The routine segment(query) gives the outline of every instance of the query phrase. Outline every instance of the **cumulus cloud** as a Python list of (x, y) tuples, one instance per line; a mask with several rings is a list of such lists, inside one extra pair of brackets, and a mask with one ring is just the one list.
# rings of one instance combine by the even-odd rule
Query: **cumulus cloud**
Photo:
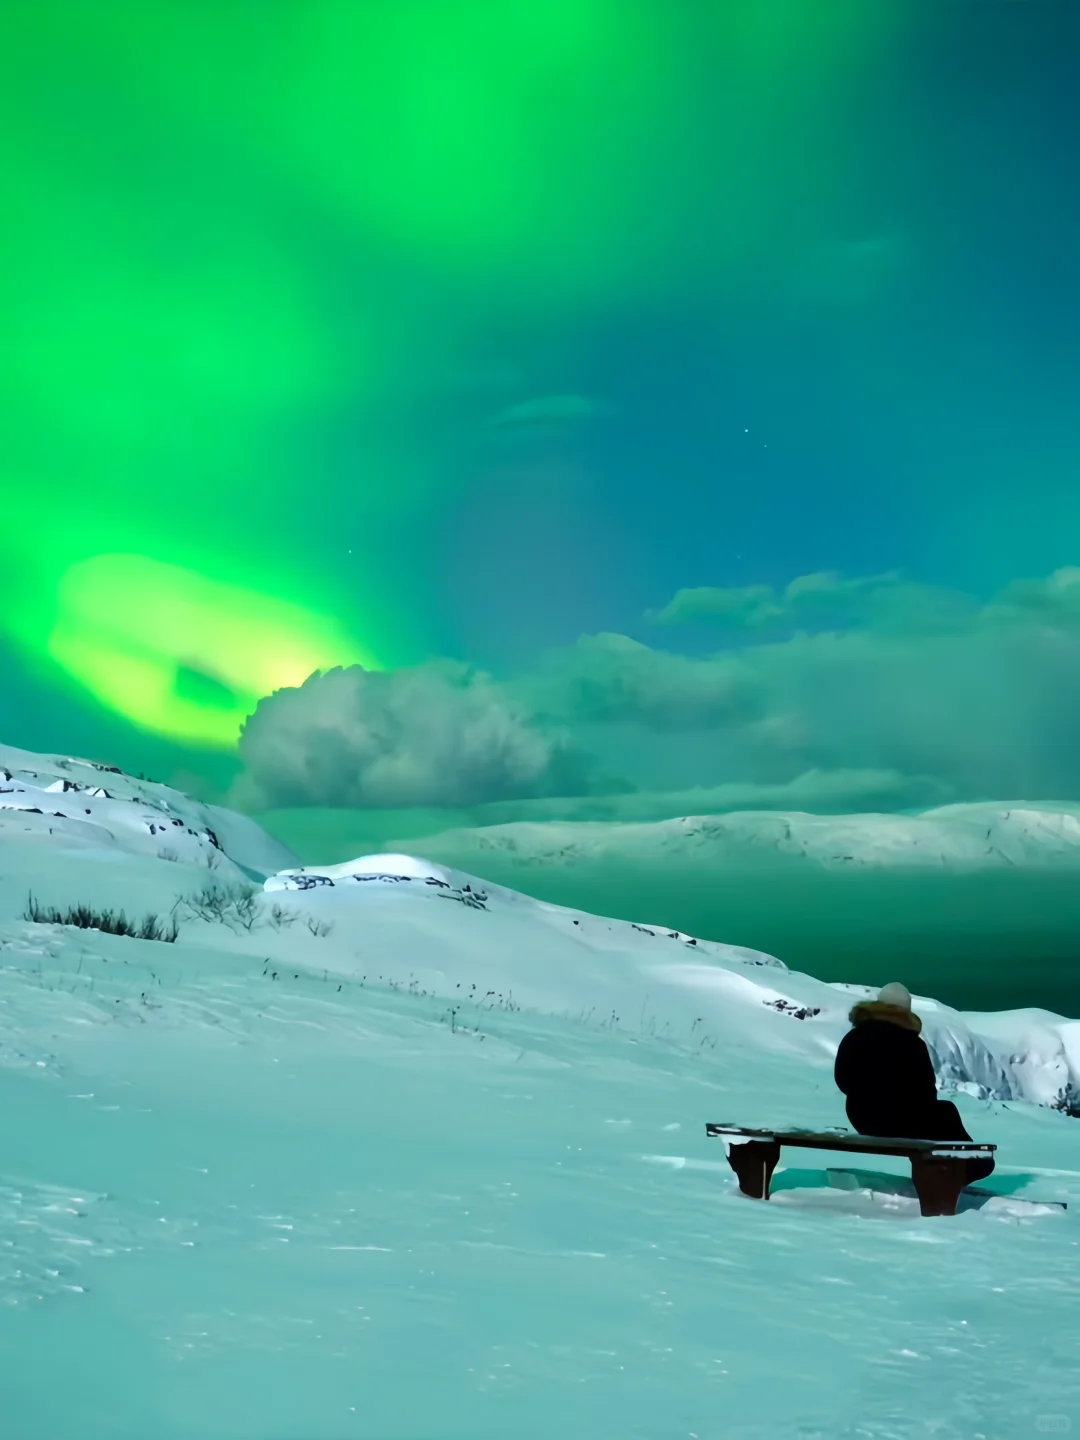
[(963, 593), (909, 583), (891, 575), (844, 581), (832, 574), (803, 577), (782, 590), (683, 592), (665, 609), (668, 621), (720, 614), (728, 626), (741, 613), (743, 630), (757, 631), (767, 610), (779, 633), (740, 637), (739, 647), (696, 658), (616, 642), (610, 637), (580, 642), (561, 657), (562, 697), (567, 716), (616, 718), (645, 732), (676, 733), (709, 728), (708, 761), (713, 777), (779, 785), (809, 771), (845, 769), (886, 771), (930, 781), (955, 798), (1068, 798), (1080, 794), (1080, 748), (1074, 741), (1074, 719), (1080, 700), (1080, 569), (1068, 569), (1038, 581), (1015, 582), (985, 604)]
[(548, 655), (535, 676), (521, 687), (539, 711), (550, 711), (556, 717), (591, 722), (637, 721), (659, 732), (718, 727), (758, 718), (760, 704), (756, 682), (752, 672), (735, 657), (708, 666), (688, 656), (653, 649), (624, 635), (604, 634), (584, 637), (574, 645)]
[(574, 792), (582, 785), (580, 768), (562, 736), (537, 728), (496, 682), (463, 666), (442, 662), (389, 673), (369, 672), (358, 666), (313, 675), (299, 688), (284, 689), (261, 701), (245, 726), (239, 747), (245, 769), (233, 801), (250, 809), (298, 806), (374, 807), (474, 805), (501, 799)]
[(1080, 628), (1080, 567), (1067, 567), (1058, 570), (1045, 579), (1012, 581), (985, 608), (984, 617), (988, 623), (1000, 623), (1040, 621), (1052, 627), (1062, 629)]
[[(888, 576), (848, 580), (829, 574), (802, 577), (779, 591), (757, 586), (743, 595), (744, 631), (724, 650), (698, 657), (652, 648), (624, 635), (592, 635), (550, 654), (528, 674), (501, 682), (445, 661), (388, 674), (336, 670), (263, 700), (245, 728), (240, 750), (246, 769), (232, 800), (246, 808), (317, 806), (380, 808), (420, 806), (521, 817), (629, 819), (737, 808), (906, 809), (965, 800), (1064, 800), (1080, 798), (1080, 749), (1075, 740), (1075, 715), (1080, 712), (1080, 568), (1037, 581), (1015, 582), (989, 601)], [(783, 625), (759, 629), (754, 606), (781, 612)], [(710, 613), (738, 611), (730, 595)]]
[(767, 585), (740, 587), (701, 587), (681, 590), (664, 606), (645, 615), (652, 624), (671, 627), (696, 622), (727, 629), (785, 631), (840, 629), (866, 624), (884, 628), (939, 629), (967, 623), (979, 607), (971, 597), (937, 587), (906, 583), (897, 571), (866, 577), (844, 578), (832, 570), (799, 576), (782, 589)]
[(745, 587), (699, 587), (679, 590), (669, 602), (658, 610), (647, 612), (646, 617), (653, 625), (668, 626), (704, 621), (714, 625), (753, 629), (776, 623), (782, 619), (784, 611), (772, 586), (757, 585)]
[(664, 606), (645, 615), (655, 625), (672, 626), (706, 622), (721, 627), (822, 633), (860, 629), (882, 633), (917, 635), (964, 632), (1008, 625), (1045, 625), (1067, 630), (1080, 625), (1080, 567), (1068, 567), (1043, 578), (1012, 581), (987, 603), (954, 589), (906, 581), (898, 571), (867, 577), (845, 578), (830, 570), (797, 577), (782, 589), (764, 585), (745, 587), (702, 587), (681, 590)]

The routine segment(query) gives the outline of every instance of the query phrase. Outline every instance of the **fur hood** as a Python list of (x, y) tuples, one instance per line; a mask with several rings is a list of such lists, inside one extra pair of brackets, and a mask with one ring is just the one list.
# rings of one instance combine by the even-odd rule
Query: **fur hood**
[(872, 1000), (856, 1003), (850, 1012), (849, 1018), (852, 1025), (856, 1027), (869, 1021), (885, 1021), (913, 1031), (917, 1034), (921, 1033), (922, 1024), (918, 1015), (905, 1008)]

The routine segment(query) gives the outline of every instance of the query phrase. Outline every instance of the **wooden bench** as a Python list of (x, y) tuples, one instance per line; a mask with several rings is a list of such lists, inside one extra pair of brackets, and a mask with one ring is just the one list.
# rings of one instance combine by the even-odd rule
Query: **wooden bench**
[(964, 1141), (935, 1141), (922, 1139), (865, 1136), (845, 1131), (828, 1132), (763, 1130), (713, 1123), (706, 1124), (706, 1136), (723, 1138), (728, 1159), (743, 1193), (756, 1199), (768, 1200), (771, 1178), (784, 1146), (851, 1153), (885, 1155), (910, 1159), (913, 1179), (923, 1216), (955, 1215), (960, 1194), (965, 1185), (968, 1159), (993, 1154), (996, 1145)]

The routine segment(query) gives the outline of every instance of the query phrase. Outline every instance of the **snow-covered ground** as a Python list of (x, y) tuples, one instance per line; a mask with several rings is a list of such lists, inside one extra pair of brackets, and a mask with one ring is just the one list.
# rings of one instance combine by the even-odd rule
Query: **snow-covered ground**
[[(0, 1409), (6, 1437), (77, 1437), (556, 1437), (1010, 1437), (1080, 1426), (1076, 1354), (1080, 1331), (1080, 1123), (1055, 1108), (1080, 1094), (1080, 1025), (1042, 1012), (968, 1016), (919, 999), (939, 1074), (976, 1137), (999, 1144), (998, 1203), (951, 1219), (922, 1220), (910, 1200), (830, 1188), (823, 1173), (838, 1157), (791, 1153), (769, 1206), (741, 1198), (705, 1120), (819, 1126), (845, 1124), (830, 1065), (855, 991), (798, 975), (770, 956), (547, 905), (412, 854), (306, 869), (249, 821), (87, 764), (0, 750), (0, 1098)], [(175, 944), (25, 920), (30, 891), (40, 903), (177, 916)], [(1069, 1200), (1066, 1213), (1018, 1204), (1007, 1196)]]

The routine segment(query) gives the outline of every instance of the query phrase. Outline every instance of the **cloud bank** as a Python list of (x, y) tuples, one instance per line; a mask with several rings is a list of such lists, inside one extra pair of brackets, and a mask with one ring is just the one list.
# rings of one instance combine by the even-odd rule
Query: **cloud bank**
[(389, 675), (337, 670), (263, 701), (245, 729), (241, 748), (248, 797), (264, 805), (502, 807), (559, 819), (606, 808), (612, 818), (739, 808), (904, 809), (963, 800), (1080, 799), (1080, 747), (1075, 740), (1075, 717), (1080, 711), (1080, 572), (1079, 568), (1009, 585), (989, 601), (888, 575), (848, 579), (827, 573), (801, 577), (787, 586), (683, 590), (650, 618), (661, 626), (715, 624), (725, 636), (725, 648), (695, 656), (651, 647), (625, 635), (593, 635), (545, 656), (528, 674), (500, 681), (442, 662)]
[(389, 673), (369, 672), (358, 666), (316, 674), (298, 688), (282, 689), (261, 702), (243, 729), (239, 750), (246, 770), (232, 799), (253, 809), (314, 805), (341, 807), (461, 806), (554, 793), (576, 793), (582, 782), (564, 738), (543, 731), (523, 716), (509, 693), (486, 676), (450, 662), (439, 662)]

